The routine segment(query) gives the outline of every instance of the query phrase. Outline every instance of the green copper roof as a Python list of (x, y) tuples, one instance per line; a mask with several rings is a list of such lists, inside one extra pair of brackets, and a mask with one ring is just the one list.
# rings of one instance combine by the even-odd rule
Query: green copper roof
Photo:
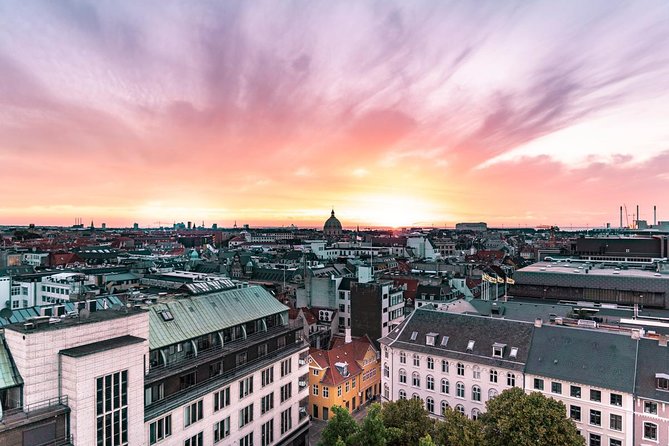
[[(286, 321), (288, 308), (281, 303), (262, 287), (258, 286), (252, 286), (245, 288), (235, 289), (159, 303), (149, 307), (149, 348), (153, 350), (211, 333), (230, 327), (278, 313), (285, 313)], [(170, 315), (173, 320), (166, 320), (163, 316), (163, 311), (169, 311), (168, 319)]]
[(23, 380), (14, 365), (8, 350), (5, 345), (4, 338), (0, 337), (0, 389), (4, 389), (14, 387), (22, 384)]

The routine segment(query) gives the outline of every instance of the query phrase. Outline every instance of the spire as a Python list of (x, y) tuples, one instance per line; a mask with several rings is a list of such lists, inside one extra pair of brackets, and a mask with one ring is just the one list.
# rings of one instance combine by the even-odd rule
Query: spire
[(331, 216), (331, 217), (335, 217), (335, 212), (333, 208), (332, 207)]

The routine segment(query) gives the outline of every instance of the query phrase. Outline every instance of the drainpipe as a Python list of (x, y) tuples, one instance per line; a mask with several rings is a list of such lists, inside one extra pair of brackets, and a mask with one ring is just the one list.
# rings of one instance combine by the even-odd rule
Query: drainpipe
[(60, 353), (58, 356), (58, 393), (59, 403), (62, 396), (62, 356)]

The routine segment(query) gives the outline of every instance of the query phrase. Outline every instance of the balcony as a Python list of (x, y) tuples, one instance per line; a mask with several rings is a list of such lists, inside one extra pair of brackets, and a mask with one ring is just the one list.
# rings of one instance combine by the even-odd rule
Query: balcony
[(308, 396), (299, 401), (299, 419), (301, 422), (304, 418), (308, 417), (308, 410), (309, 400)]
[(308, 389), (309, 385), (309, 377), (308, 373), (299, 377), (298, 383), (299, 391), (299, 392), (303, 392), (303, 391)]
[[(3, 444), (4, 434), (15, 429), (23, 429), (33, 423), (38, 423), (46, 419), (54, 419), (60, 416), (65, 417), (70, 410), (67, 396), (54, 398), (38, 402), (18, 408), (9, 409), (4, 411), (2, 423), (0, 423), (0, 444)], [(59, 432), (56, 439), (51, 440), (44, 444), (53, 445), (65, 445), (70, 444), (70, 437), (63, 432)]]

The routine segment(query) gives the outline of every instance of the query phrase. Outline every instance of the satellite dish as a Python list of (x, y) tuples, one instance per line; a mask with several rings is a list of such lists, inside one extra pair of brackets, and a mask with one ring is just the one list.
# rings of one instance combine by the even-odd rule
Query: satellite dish
[(89, 310), (84, 308), (79, 311), (79, 318), (82, 320), (88, 319), (90, 316), (90, 312)]
[(9, 308), (2, 308), (4, 309), (0, 310), (0, 317), (1, 317), (7, 320), (8, 323), (13, 314), (12, 310)]

